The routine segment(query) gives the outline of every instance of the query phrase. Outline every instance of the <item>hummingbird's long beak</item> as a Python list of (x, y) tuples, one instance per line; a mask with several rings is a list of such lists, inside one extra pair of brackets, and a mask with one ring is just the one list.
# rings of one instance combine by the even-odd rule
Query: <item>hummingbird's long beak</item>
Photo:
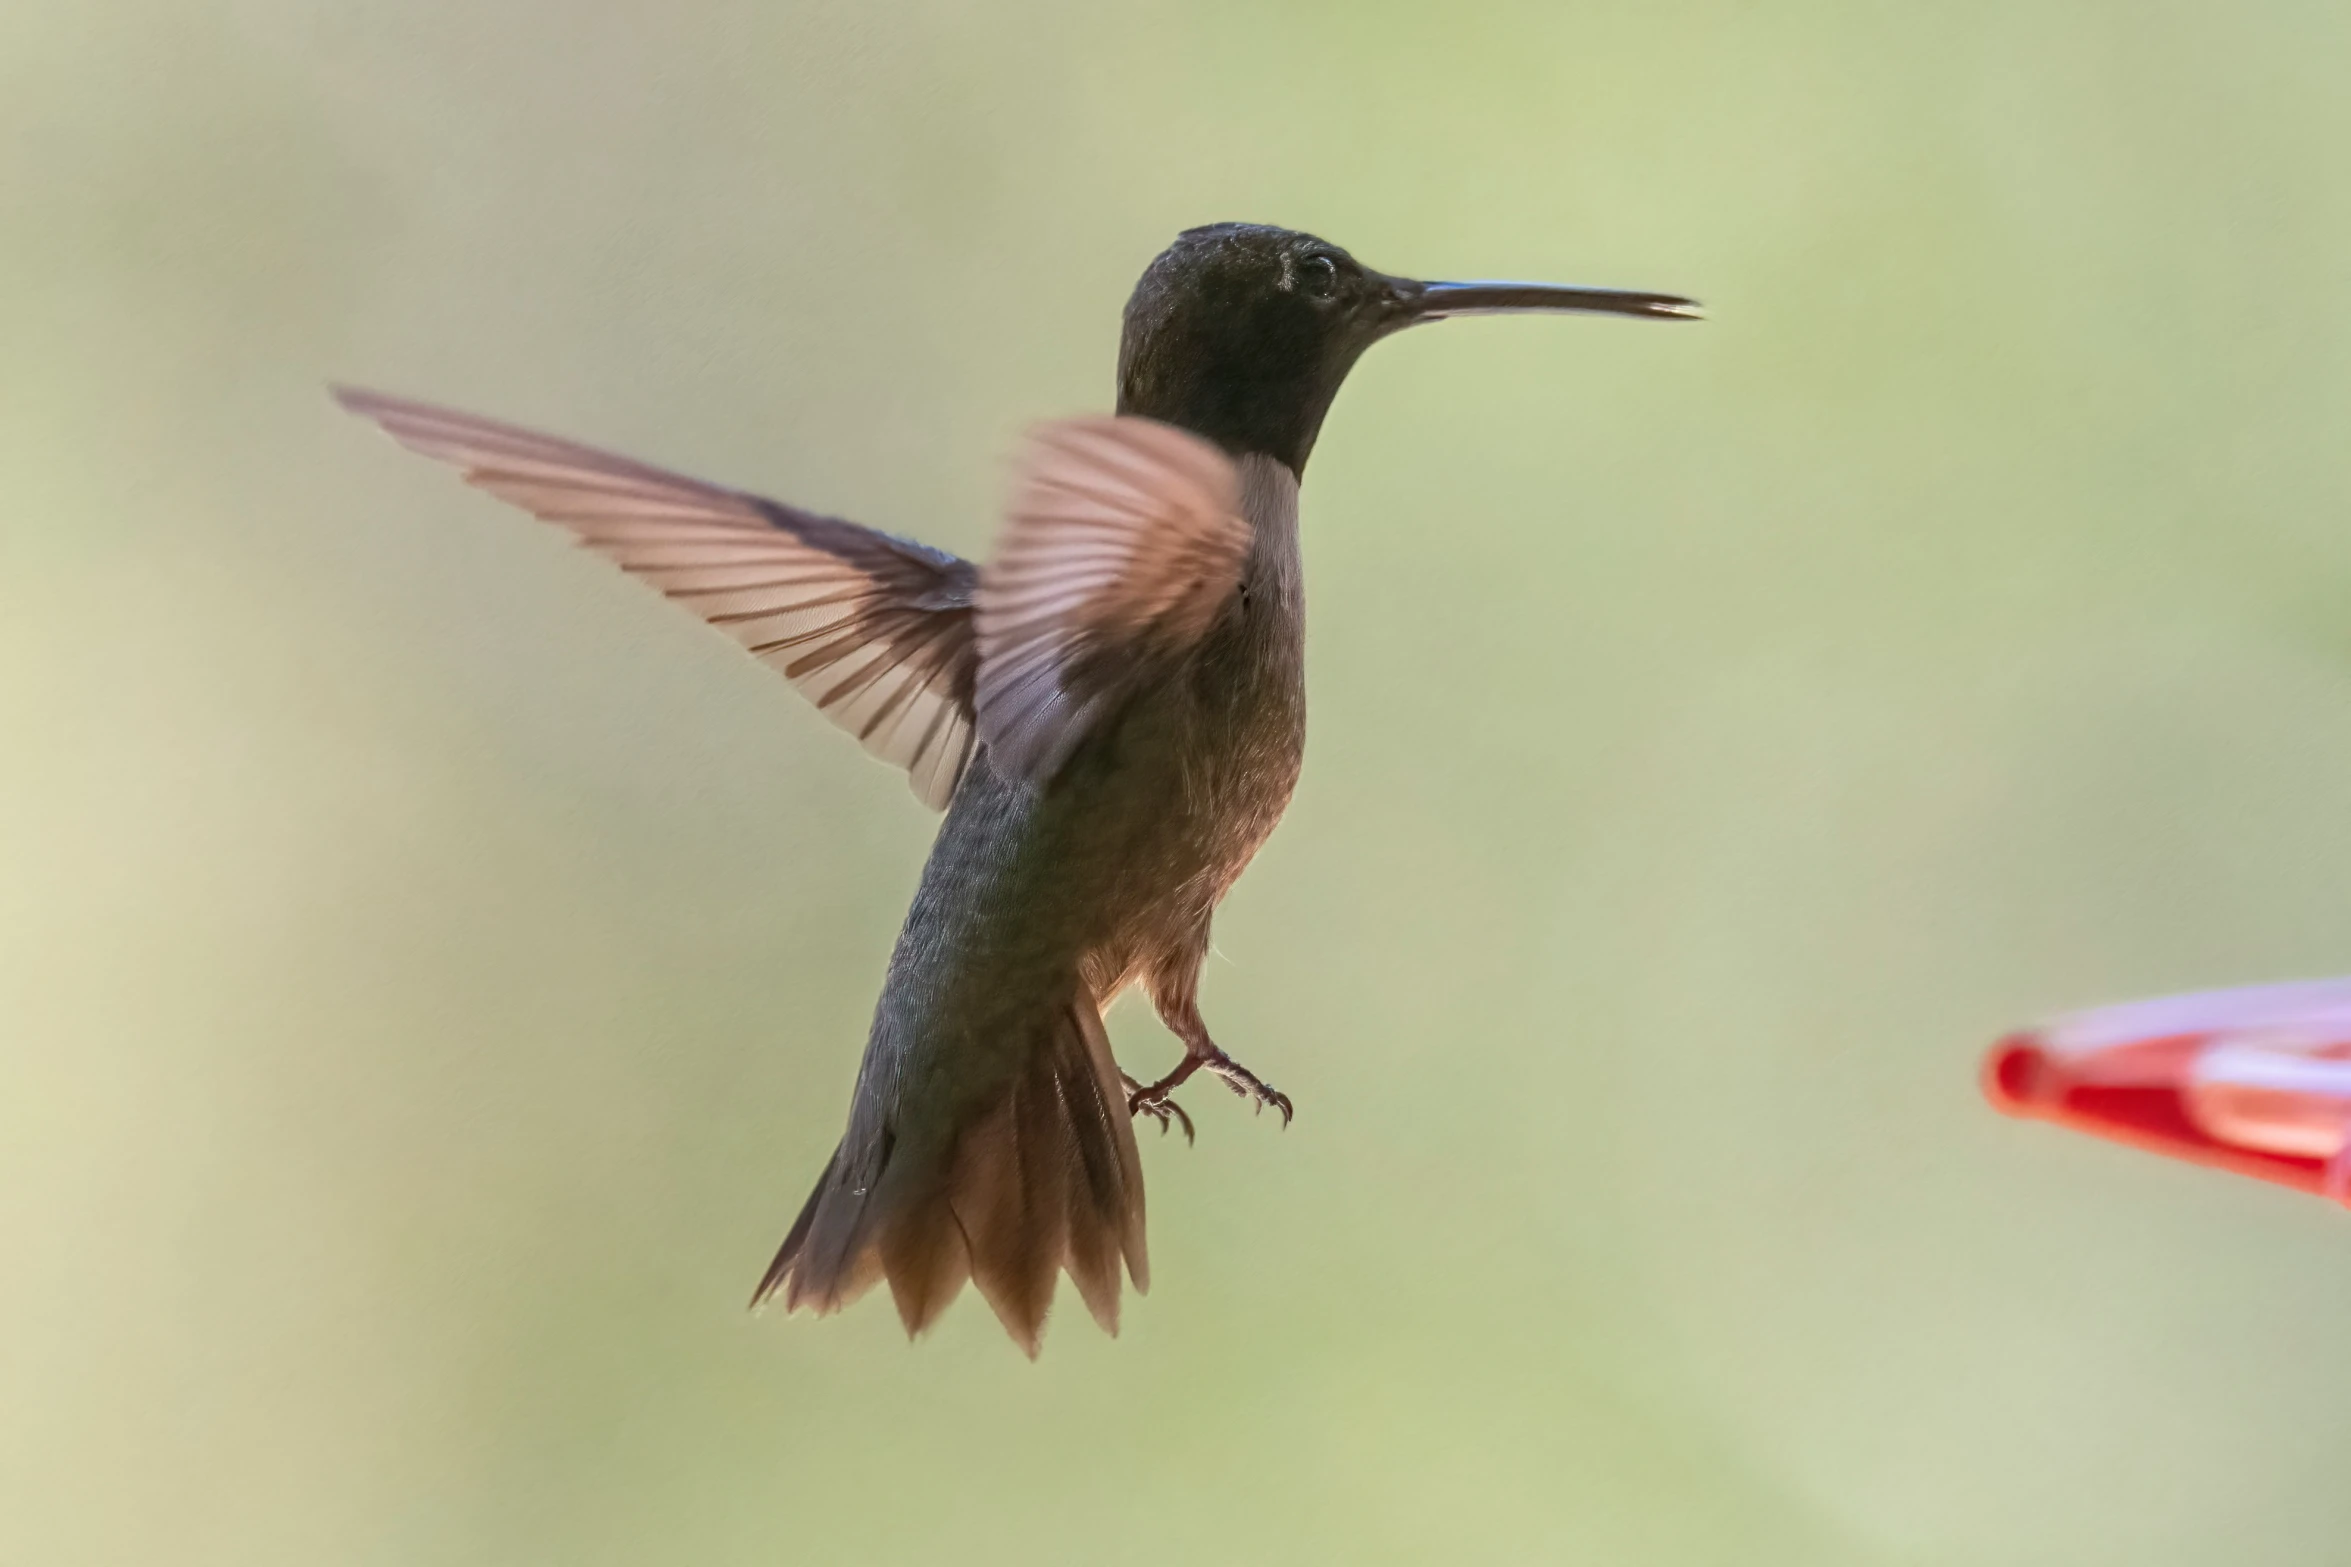
[(1398, 280), (1397, 297), (1407, 325), (1465, 315), (1544, 311), (1595, 312), (1665, 320), (1702, 320), (1701, 308), (1695, 300), (1673, 295), (1638, 291), (1509, 281), (1417, 282)]

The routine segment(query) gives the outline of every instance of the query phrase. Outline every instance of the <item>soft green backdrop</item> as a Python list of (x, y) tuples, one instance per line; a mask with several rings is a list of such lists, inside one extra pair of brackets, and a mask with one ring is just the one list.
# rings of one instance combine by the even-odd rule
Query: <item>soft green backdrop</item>
[[(1989, 1038), (2048, 1009), (2167, 989), (2351, 970), (2350, 10), (2339, 3), (1397, 5), (218, 3), (33, 0), (0, 15), (0, 1560), (26, 1564), (1244, 1563), (2333, 1564), (2351, 1550), (2351, 1224), (2321, 1204), (1995, 1118), (1971, 1080)], [(328, 406), (337, 377), (494, 411), (977, 552), (1025, 421), (1105, 407), (1118, 309), (1133, 275), (1177, 227), (1228, 217), (1312, 227), (1387, 269), (1685, 289), (1711, 323), (1467, 322), (1379, 348), (1344, 393), (1308, 477), (1313, 740), (1296, 808), (1223, 917), (1205, 1003), (1221, 1037), (1300, 1102), (1288, 1134), (1199, 1089), (1200, 1146), (1148, 1142), (1157, 1287), (1113, 1343), (1067, 1309), (1031, 1366), (972, 1298), (912, 1348), (880, 1300), (832, 1322), (747, 1318), (740, 1304), (836, 1135), (879, 971), (932, 828), (905, 788), (707, 631)], [(1163, 1066), (1165, 1037), (1122, 1011), (1129, 1061)]]

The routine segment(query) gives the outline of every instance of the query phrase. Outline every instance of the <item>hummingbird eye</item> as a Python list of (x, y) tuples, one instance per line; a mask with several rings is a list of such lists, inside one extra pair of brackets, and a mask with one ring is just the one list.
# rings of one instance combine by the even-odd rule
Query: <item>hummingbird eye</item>
[(1338, 268), (1334, 259), (1326, 255), (1315, 254), (1304, 257), (1297, 264), (1294, 274), (1294, 284), (1298, 292), (1313, 298), (1328, 298), (1335, 292), (1338, 280)]

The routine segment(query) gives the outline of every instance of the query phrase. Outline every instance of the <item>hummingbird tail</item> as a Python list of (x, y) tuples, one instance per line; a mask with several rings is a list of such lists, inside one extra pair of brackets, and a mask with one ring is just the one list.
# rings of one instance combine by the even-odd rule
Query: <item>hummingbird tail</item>
[(979, 1106), (931, 1157), (883, 1129), (876, 1148), (852, 1147), (856, 1125), (833, 1156), (753, 1297), (754, 1308), (779, 1295), (788, 1309), (837, 1310), (885, 1275), (909, 1336), (926, 1330), (970, 1279), (1026, 1354), (1035, 1357), (1059, 1273), (1066, 1271), (1104, 1331), (1117, 1332), (1122, 1265), (1140, 1293), (1148, 1287), (1141, 1167), (1123, 1091), (1096, 1005), (1082, 993), (1041, 1019), (1023, 1065), (997, 1099)]

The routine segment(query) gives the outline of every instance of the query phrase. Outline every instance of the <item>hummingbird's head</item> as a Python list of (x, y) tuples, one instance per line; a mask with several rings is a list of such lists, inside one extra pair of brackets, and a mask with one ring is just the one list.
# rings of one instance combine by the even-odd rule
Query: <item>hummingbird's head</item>
[(1235, 454), (1264, 453), (1300, 473), (1339, 386), (1367, 347), (1406, 326), (1455, 315), (1545, 310), (1593, 311), (1665, 319), (1694, 319), (1695, 302), (1671, 295), (1524, 283), (1426, 283), (1373, 271), (1336, 246), (1308, 234), (1262, 225), (1227, 223), (1187, 230), (1149, 265), (1127, 304), (1119, 364), (1118, 412), (1174, 423), (1214, 440)]

